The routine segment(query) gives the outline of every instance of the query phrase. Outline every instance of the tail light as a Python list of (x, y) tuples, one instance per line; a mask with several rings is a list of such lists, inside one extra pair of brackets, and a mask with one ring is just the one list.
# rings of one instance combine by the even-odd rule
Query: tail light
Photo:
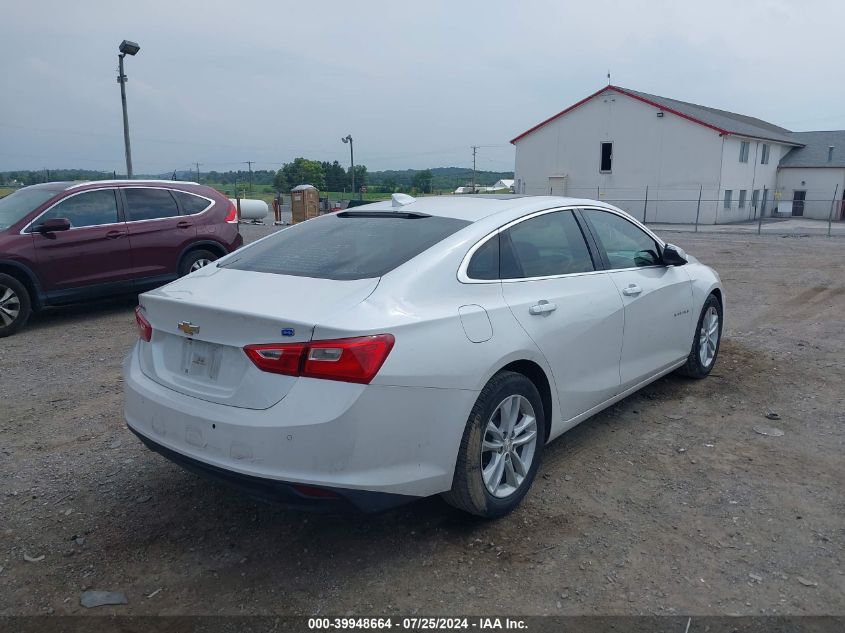
[(294, 376), (299, 376), (301, 372), (301, 365), (306, 345), (302, 344), (261, 344), (245, 346), (244, 350), (247, 355), (258, 368), (266, 372)]
[(228, 213), (225, 219), (225, 223), (235, 224), (238, 222), (237, 211), (235, 204), (230, 201), (230, 205)]
[(263, 371), (293, 376), (298, 376), (365, 384), (369, 384), (378, 372), (392, 349), (395, 339), (388, 333), (378, 335), (332, 340), (312, 341), (306, 344), (262, 344), (245, 346), (244, 351), (254, 364)]
[(139, 337), (146, 342), (150, 342), (152, 334), (152, 326), (143, 315), (141, 306), (137, 306), (135, 310), (136, 324), (138, 329)]

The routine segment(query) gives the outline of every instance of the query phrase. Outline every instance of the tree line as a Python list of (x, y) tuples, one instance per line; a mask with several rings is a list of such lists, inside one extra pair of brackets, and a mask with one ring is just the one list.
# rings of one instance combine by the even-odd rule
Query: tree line
[[(337, 161), (329, 162), (299, 157), (289, 163), (285, 163), (277, 170), (249, 170), (209, 171), (198, 174), (191, 170), (175, 170), (169, 173), (136, 175), (136, 178), (156, 178), (197, 181), (215, 185), (245, 185), (251, 183), (268, 191), (272, 190), (286, 192), (299, 184), (312, 184), (322, 191), (343, 192), (352, 192), (352, 171)], [(364, 164), (355, 166), (355, 188), (357, 193), (362, 186), (375, 193), (428, 193), (453, 190), (457, 187), (470, 184), (473, 172), (467, 168), (446, 167), (417, 170), (390, 170), (370, 172)], [(121, 173), (80, 169), (24, 170), (0, 172), (0, 186), (24, 186), (53, 181), (100, 180), (126, 177)], [(500, 179), (513, 178), (513, 172), (475, 171), (475, 183), (482, 186), (490, 186)]]

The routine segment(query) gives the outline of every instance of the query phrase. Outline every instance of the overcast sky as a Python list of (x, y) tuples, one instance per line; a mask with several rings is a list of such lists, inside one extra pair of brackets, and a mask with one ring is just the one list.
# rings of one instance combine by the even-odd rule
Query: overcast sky
[(613, 84), (755, 116), (795, 130), (845, 128), (845, 3), (840, 0), (622, 1), (445, 1), (389, 2), (175, 1), (6, 0), (0, 15), (0, 170), (74, 167), (125, 171), (119, 91), (116, 80), (117, 46), (123, 38), (139, 42), (142, 51), (126, 63), (131, 138), (135, 173), (161, 173), (202, 163), (201, 169), (238, 169), (251, 159), (256, 169), (273, 169), (297, 156), (347, 163), (350, 154), (340, 138), (351, 132), (355, 141), (355, 160), (372, 170), (472, 165), (471, 145), (478, 145), (478, 169), (513, 170), (512, 137), (605, 85), (609, 69)]

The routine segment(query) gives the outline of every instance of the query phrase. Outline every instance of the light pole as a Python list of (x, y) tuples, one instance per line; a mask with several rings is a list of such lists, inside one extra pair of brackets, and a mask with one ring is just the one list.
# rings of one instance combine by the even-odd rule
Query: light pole
[(125, 40), (119, 46), (119, 75), (117, 80), (121, 87), (121, 97), (122, 103), (123, 121), (127, 178), (131, 179), (133, 176), (130, 142), (129, 136), (127, 107), (125, 86), (127, 78), (124, 72), (124, 58), (127, 54), (133, 56), (139, 52), (140, 47), (137, 43)]
[(347, 142), (350, 146), (351, 177), (352, 191), (352, 196), (354, 199), (355, 187), (354, 161), (353, 144), (353, 139), (351, 135), (346, 135), (348, 136), (342, 138), (342, 141), (345, 145)]

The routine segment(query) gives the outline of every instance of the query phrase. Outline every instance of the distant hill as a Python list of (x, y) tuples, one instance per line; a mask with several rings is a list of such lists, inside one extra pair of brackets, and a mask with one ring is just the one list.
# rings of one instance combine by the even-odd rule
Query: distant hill
[[(439, 167), (430, 169), (433, 177), (431, 186), (436, 190), (453, 190), (458, 187), (470, 184), (472, 179), (472, 170), (461, 167)], [(411, 187), (415, 174), (424, 170), (408, 169), (406, 170), (388, 170), (371, 172), (367, 173), (368, 185), (384, 186), (394, 180), (397, 187)], [(475, 175), (476, 185), (489, 186), (501, 179), (513, 179), (514, 172), (497, 172), (476, 170)]]
[[(125, 177), (120, 173), (76, 169), (61, 169), (59, 170), (28, 170), (0, 172), (0, 185), (23, 186), (49, 181), (76, 180), (98, 180)], [(366, 183), (368, 187), (409, 190), (413, 186), (414, 176), (422, 169), (366, 171)], [(472, 170), (464, 167), (437, 167), (429, 168), (432, 174), (431, 188), (436, 191), (451, 191), (458, 187), (470, 184), (472, 180)], [(222, 172), (212, 171), (200, 173), (201, 182), (222, 185), (248, 182), (250, 178), (249, 172), (244, 170)], [(501, 179), (513, 179), (513, 172), (500, 172), (477, 170), (475, 174), (476, 185), (489, 186)], [(136, 174), (136, 178), (156, 178), (184, 180), (196, 180), (196, 172), (185, 170), (177, 170), (173, 172), (154, 174)], [(252, 181), (255, 186), (273, 187), (275, 172), (271, 170), (255, 170), (252, 174)]]

